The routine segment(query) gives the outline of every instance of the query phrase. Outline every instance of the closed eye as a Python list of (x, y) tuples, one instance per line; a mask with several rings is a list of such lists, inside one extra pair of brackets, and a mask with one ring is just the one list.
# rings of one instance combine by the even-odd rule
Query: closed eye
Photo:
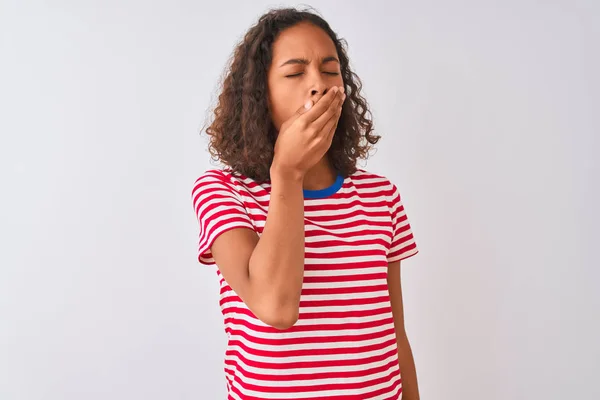
[[(304, 74), (302, 73), (304, 72), (300, 72), (300, 73), (288, 75), (285, 76), (288, 78), (293, 78), (298, 77)], [(324, 71), (323, 73), (327, 75), (336, 76), (340, 74), (337, 72), (330, 72)]]

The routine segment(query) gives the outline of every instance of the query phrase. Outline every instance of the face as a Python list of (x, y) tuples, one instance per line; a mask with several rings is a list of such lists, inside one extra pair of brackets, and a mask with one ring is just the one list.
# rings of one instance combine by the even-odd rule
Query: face
[(337, 52), (333, 42), (326, 32), (310, 23), (302, 22), (281, 32), (273, 45), (272, 54), (272, 61), (268, 74), (268, 82), (269, 104), (274, 125), (278, 131), (283, 123), (288, 119), (309, 100), (318, 101), (332, 86), (344, 86)]

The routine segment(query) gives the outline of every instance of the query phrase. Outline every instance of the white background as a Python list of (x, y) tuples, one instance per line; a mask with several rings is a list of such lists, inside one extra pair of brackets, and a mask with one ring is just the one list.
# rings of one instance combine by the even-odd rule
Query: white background
[[(269, 4), (255, 1), (0, 1), (0, 14), (0, 241), (0, 398), (4, 400), (223, 399), (225, 387), (222, 366), (225, 338), (218, 303), (216, 272), (196, 262), (197, 226), (190, 197), (193, 181), (210, 165), (206, 139), (198, 134), (217, 95), (217, 82), (236, 43)], [(340, 1), (312, 2), (349, 45), (352, 65), (362, 79), (381, 139), (376, 154), (359, 166), (387, 176), (400, 188), (421, 253), (403, 264), (407, 329), (414, 349), (423, 400), (598, 399), (600, 366), (599, 145), (600, 4), (595, 1)]]

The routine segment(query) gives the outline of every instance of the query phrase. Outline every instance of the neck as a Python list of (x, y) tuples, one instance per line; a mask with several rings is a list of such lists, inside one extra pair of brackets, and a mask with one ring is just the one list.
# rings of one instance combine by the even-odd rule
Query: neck
[(319, 190), (324, 189), (333, 185), (337, 177), (337, 174), (326, 156), (325, 156), (306, 173), (303, 182), (303, 189), (308, 190)]

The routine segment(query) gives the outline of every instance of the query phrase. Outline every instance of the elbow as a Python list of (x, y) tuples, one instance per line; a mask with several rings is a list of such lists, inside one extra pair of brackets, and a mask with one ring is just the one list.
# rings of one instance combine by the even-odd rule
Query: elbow
[(259, 317), (258, 314), (259, 319), (266, 324), (276, 329), (281, 330), (285, 330), (289, 329), (295, 325), (299, 318), (299, 305), (295, 306), (291, 306), (271, 307)]
[(281, 330), (285, 330), (289, 329), (295, 325), (299, 317), (298, 313), (295, 314), (291, 313), (287, 313), (285, 314), (281, 314), (269, 320), (267, 324), (276, 329)]

